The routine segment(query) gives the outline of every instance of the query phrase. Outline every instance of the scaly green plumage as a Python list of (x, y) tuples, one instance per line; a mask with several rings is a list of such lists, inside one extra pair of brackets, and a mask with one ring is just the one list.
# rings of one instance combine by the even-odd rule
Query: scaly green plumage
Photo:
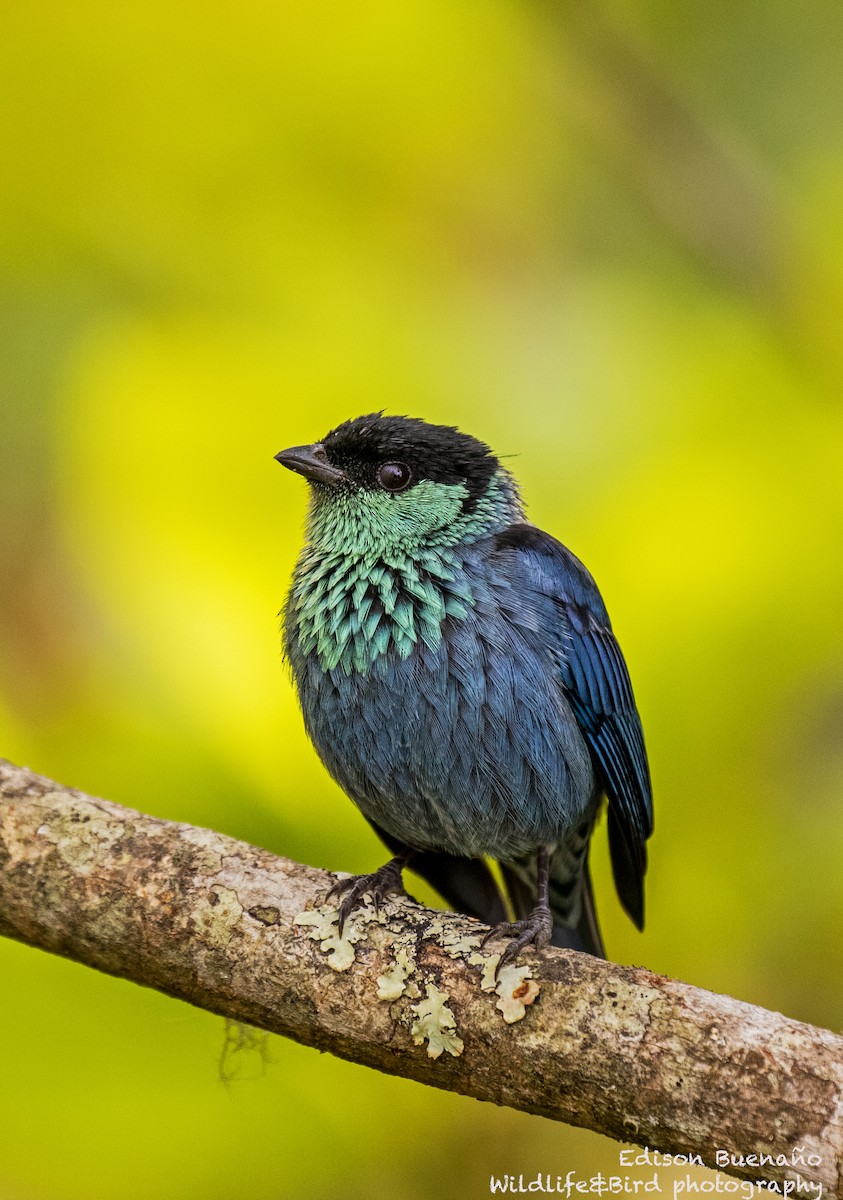
[(470, 512), (462, 512), (466, 487), (421, 480), (407, 495), (347, 493), (328, 502), (314, 489), (307, 525), (305, 547), (296, 567), (288, 608), (295, 613), (302, 653), (315, 652), (323, 669), (341, 668), (345, 674), (364, 673), (393, 646), (402, 659), (408, 658), (420, 641), (434, 650), (440, 644), (445, 617), (463, 620), (476, 601), (461, 567), (459, 548), (469, 545), (506, 522), (519, 519), (522, 510), (515, 485), (509, 473), (500, 468), (485, 495)]

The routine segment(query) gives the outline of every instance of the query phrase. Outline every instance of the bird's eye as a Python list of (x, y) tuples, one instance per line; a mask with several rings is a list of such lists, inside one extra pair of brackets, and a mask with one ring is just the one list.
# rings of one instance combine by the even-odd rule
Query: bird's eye
[(380, 466), (377, 473), (378, 482), (385, 490), (393, 493), (403, 491), (410, 483), (412, 476), (410, 469), (406, 464), (397, 462), (388, 462)]

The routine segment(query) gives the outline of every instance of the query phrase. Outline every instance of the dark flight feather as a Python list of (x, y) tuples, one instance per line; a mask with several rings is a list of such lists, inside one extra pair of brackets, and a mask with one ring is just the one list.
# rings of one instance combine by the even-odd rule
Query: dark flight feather
[(565, 632), (562, 681), (577, 721), (592, 752), (595, 766), (609, 802), (609, 840), (614, 879), (623, 906), (638, 927), (643, 928), (644, 914), (643, 882), (647, 863), (646, 841), (653, 831), (652, 794), (643, 734), (624, 658), (614, 636), (606, 609), (592, 576), (578, 559), (552, 536), (529, 524), (515, 524), (497, 536), (497, 553), (518, 555), (528, 580), (553, 599)]

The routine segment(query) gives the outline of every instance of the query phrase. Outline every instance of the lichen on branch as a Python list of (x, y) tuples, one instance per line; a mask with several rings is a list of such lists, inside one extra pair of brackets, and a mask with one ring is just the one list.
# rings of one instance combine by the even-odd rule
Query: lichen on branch
[[(75, 791), (0, 760), (0, 934), (159, 990), (229, 1019), (282, 1035), (393, 1074), (588, 1128), (663, 1153), (697, 1155), (740, 1176), (785, 1184), (799, 1174), (839, 1200), (843, 1151), (843, 1037), (655, 974), (556, 949), (526, 953), (495, 980), (497, 953), (479, 946), (484, 927), (466, 917), (431, 910), (406, 899), (391, 901), (378, 912), (365, 904), (339, 936), (336, 911), (325, 900), (335, 877), (216, 833), (155, 818)], [(806, 1165), (793, 1166), (797, 1149)]]

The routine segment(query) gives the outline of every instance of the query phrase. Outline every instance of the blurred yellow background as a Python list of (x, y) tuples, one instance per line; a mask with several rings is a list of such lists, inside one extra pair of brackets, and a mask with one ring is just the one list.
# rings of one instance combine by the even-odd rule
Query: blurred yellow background
[[(622, 917), (611, 890), (603, 829), (597, 835), (598, 904), (612, 955), (836, 1030), (843, 1026), (843, 335), (843, 164), (840, 6), (651, 0), (358, 3), (36, 3), (4, 12), (0, 90), (4, 145), (0, 248), (0, 753), (69, 784), (163, 816), (207, 825), (310, 863), (352, 871), (375, 868), (384, 855), (362, 818), (328, 778), (307, 742), (282, 660), (276, 619), (300, 541), (306, 489), (271, 460), (277, 449), (317, 438), (344, 418), (380, 408), (460, 425), (512, 458), (535, 521), (565, 541), (596, 574), (630, 664), (653, 765), (657, 815), (643, 937)], [(617, 1169), (617, 1147), (595, 1136), (369, 1072), (280, 1040), (224, 1059), (222, 1022), (153, 993), (5, 941), (0, 946), (0, 1200), (205, 1200), (389, 1196), (399, 1200), (488, 1195), (489, 1174)]]

